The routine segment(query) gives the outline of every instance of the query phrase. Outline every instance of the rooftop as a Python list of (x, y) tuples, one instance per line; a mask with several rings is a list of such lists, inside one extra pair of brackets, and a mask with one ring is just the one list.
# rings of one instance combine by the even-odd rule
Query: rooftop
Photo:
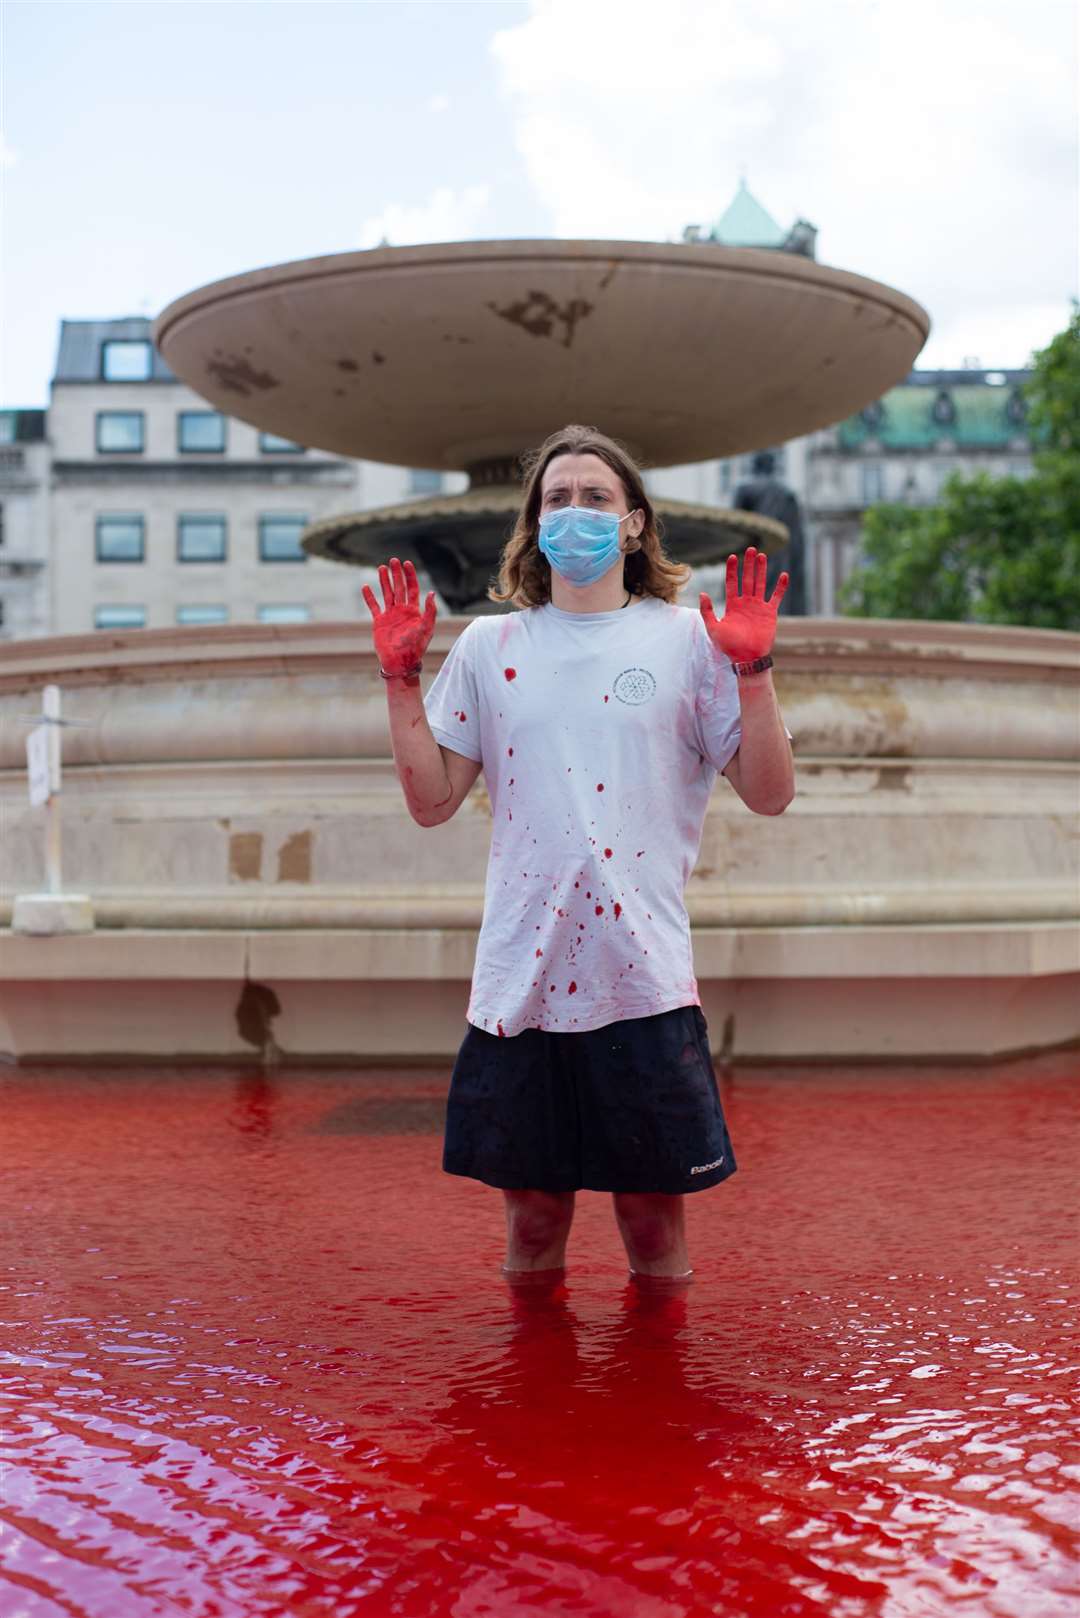
[[(62, 320), (53, 383), (79, 383), (123, 380), (173, 383), (178, 380), (166, 364), (152, 342), (152, 320), (144, 315), (104, 320)], [(149, 344), (146, 373), (140, 375), (107, 377), (105, 366), (105, 343)]]
[(883, 449), (931, 449), (943, 439), (958, 448), (1007, 448), (1016, 438), (1028, 439), (1027, 408), (1023, 387), (1033, 373), (1029, 370), (913, 370), (904, 382), (887, 391), (881, 398), (840, 423), (836, 434), (840, 449), (859, 449), (871, 439)]

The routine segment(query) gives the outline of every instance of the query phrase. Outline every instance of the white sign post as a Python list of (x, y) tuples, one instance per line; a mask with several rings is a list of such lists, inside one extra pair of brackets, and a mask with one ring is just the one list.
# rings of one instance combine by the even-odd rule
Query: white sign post
[(61, 726), (80, 723), (61, 718), (60, 687), (50, 684), (44, 689), (42, 713), (34, 718), (40, 720), (27, 737), (27, 758), (30, 802), (32, 807), (45, 807), (45, 861), (47, 889), (44, 893), (17, 895), (13, 903), (12, 932), (42, 935), (90, 932), (94, 927), (93, 908), (88, 895), (63, 892), (61, 864)]

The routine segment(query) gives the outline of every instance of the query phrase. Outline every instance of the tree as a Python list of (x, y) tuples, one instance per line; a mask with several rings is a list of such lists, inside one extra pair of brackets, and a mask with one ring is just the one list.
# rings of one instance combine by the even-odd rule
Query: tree
[(1074, 302), (1069, 325), (1035, 356), (1034, 373), (1025, 388), (1035, 471), (1028, 478), (953, 475), (944, 486), (938, 506), (925, 509), (880, 504), (866, 513), (860, 565), (841, 591), (842, 609), (851, 615), (1005, 623), (1080, 631), (1080, 302)]

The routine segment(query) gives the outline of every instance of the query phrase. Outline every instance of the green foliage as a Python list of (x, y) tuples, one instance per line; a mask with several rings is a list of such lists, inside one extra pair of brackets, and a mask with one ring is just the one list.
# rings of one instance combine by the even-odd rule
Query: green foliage
[(1080, 303), (1075, 303), (1068, 327), (1035, 357), (1034, 374), (1026, 389), (1036, 471), (1028, 478), (953, 475), (945, 485), (938, 506), (915, 510), (903, 505), (878, 505), (866, 513), (860, 566), (841, 591), (843, 611), (860, 616), (1006, 623), (1080, 631)]

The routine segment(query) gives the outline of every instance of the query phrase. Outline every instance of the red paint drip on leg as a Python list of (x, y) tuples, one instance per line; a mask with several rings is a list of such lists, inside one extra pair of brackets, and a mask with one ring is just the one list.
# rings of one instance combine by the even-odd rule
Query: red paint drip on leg
[(502, 1024), (500, 1020), (497, 1024), (497, 1032), (499, 1037), (506, 1037)]
[(568, 987), (567, 993), (571, 994), (575, 993), (577, 989), (576, 981), (571, 981)]
[(505, 678), (508, 682), (514, 680), (517, 674), (516, 668), (508, 667), (504, 669)]

